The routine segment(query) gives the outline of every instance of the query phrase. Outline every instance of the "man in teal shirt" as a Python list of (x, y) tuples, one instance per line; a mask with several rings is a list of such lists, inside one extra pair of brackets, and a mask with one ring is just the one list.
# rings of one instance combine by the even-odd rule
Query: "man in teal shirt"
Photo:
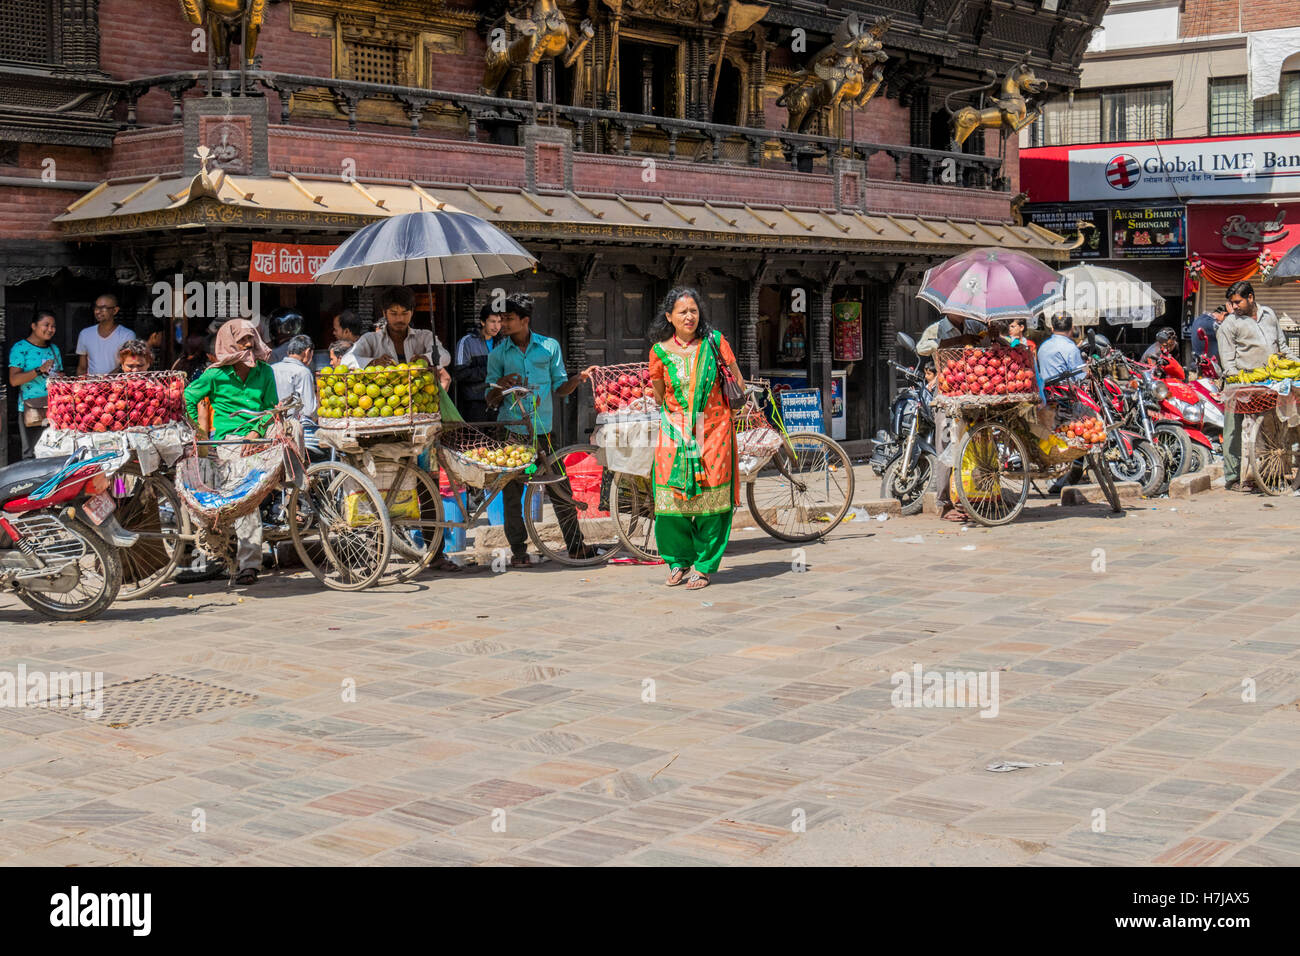
[[(590, 377), (590, 367), (570, 378), (564, 364), (559, 343), (554, 339), (531, 331), (532, 297), (517, 292), (506, 299), (502, 321), (505, 339), (488, 354), (486, 381), (491, 384), (486, 396), (489, 405), (501, 404), (503, 389), (525, 384), (537, 388), (530, 396), (511, 395), (498, 412), (498, 420), (517, 420), (525, 416), (531, 416), (541, 449), (549, 449), (554, 413), (553, 395), (566, 396)], [(523, 481), (512, 481), (502, 489), (506, 536), (512, 551), (511, 567), (528, 567), (527, 536), (522, 513)], [(562, 500), (549, 484), (545, 486), (560, 525), (568, 552), (572, 557), (591, 558), (598, 552), (584, 543), (567, 479), (560, 483), (570, 500)], [(522, 425), (510, 425), (509, 431), (527, 435), (527, 428)]]

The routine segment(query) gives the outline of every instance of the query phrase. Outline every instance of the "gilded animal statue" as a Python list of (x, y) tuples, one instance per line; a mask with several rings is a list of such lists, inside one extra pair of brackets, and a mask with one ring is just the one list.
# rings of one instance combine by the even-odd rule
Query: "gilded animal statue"
[(776, 104), (788, 109), (787, 130), (803, 134), (819, 114), (833, 111), (846, 102), (860, 109), (875, 95), (883, 81), (883, 65), (889, 57), (883, 51), (882, 39), (890, 25), (890, 17), (879, 17), (868, 29), (854, 12), (838, 25), (830, 43), (817, 53), (792, 83), (787, 84)]
[[(563, 65), (570, 68), (594, 35), (594, 28), (589, 20), (584, 20), (579, 28), (580, 38), (575, 38), (555, 0), (534, 0), (524, 18), (517, 18), (507, 12), (505, 18), (519, 34), (509, 45), (490, 39), (486, 58), (486, 65), (482, 88), (486, 95), (502, 95), (503, 85), (513, 85), (520, 69), (526, 65), (535, 66), (547, 57), (562, 57)], [(512, 83), (506, 84), (508, 77)]]
[(230, 44), (241, 40), (241, 32), (246, 28), (246, 36), (242, 56), (246, 68), (254, 69), (257, 42), (265, 16), (266, 0), (180, 0), (183, 15), (188, 22), (206, 29), (218, 69), (228, 69), (230, 65)]
[[(987, 70), (990, 82), (974, 89), (984, 92), (998, 91), (998, 95), (990, 97), (991, 105), (981, 109), (970, 106), (962, 107), (954, 111), (945, 99), (945, 105), (951, 116), (950, 120), (953, 142), (958, 148), (978, 128), (1000, 129), (1004, 138), (1035, 122), (1042, 110), (1029, 102), (1026, 96), (1041, 93), (1047, 88), (1047, 82), (1037, 78), (1025, 59), (1010, 68), (999, 82), (995, 71)], [(949, 93), (949, 99), (958, 92), (972, 92), (968, 90)]]

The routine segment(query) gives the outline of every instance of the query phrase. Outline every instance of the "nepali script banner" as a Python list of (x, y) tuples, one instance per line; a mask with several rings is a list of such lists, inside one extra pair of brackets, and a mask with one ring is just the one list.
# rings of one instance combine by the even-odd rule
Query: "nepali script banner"
[(311, 284), (315, 275), (338, 246), (330, 245), (294, 245), (278, 243), (253, 242), (248, 281), (257, 281), (270, 284)]

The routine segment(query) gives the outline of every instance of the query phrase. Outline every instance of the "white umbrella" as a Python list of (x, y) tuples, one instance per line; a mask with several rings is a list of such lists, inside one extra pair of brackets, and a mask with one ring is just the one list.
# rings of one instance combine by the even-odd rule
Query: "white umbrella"
[(1072, 315), (1076, 326), (1098, 325), (1102, 320), (1115, 325), (1129, 324), (1136, 328), (1145, 328), (1165, 313), (1165, 300), (1153, 290), (1150, 284), (1120, 270), (1088, 264), (1083, 264), (1062, 270), (1063, 286), (1063, 300), (1060, 308)]

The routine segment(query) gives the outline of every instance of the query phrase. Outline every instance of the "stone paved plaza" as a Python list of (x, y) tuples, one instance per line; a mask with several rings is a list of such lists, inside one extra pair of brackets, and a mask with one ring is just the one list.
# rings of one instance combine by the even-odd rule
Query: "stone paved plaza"
[[(195, 690), (180, 699), (221, 705), (192, 715), (114, 724), (115, 688), (100, 721), (40, 708), (0, 708), (0, 859), (7, 864), (1034, 864), (1300, 865), (1300, 501), (1214, 492), (1187, 500), (1135, 501), (1121, 518), (1094, 507), (1037, 506), (1009, 528), (966, 531), (930, 516), (876, 522), (860, 516), (806, 551), (807, 571), (793, 572), (791, 549), (755, 532), (739, 533), (712, 588), (696, 593), (662, 588), (663, 568), (638, 566), (469, 573), (353, 595), (322, 590), (309, 575), (272, 575), (240, 593), (216, 584), (170, 587), (146, 603), (120, 603), (93, 624), (48, 624), (7, 596), (0, 598), (0, 671), (103, 671), (106, 684), (165, 674), (243, 693)], [(894, 707), (892, 674), (975, 671), (999, 679), (996, 717), (976, 706)], [(1000, 774), (984, 769), (996, 760), (1043, 764)]]

